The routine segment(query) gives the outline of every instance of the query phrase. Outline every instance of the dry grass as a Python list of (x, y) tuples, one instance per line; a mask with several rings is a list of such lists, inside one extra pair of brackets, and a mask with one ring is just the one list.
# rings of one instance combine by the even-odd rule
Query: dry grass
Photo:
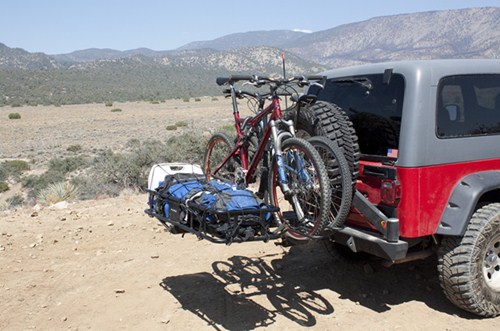
[[(10, 107), (0, 107), (0, 160), (10, 158), (20, 158), (38, 161), (44, 161), (53, 157), (71, 155), (68, 150), (71, 146), (80, 145), (82, 154), (92, 154), (100, 150), (111, 149), (115, 151), (122, 151), (129, 140), (134, 139), (144, 140), (151, 139), (157, 139), (162, 141), (172, 135), (176, 135), (191, 130), (207, 132), (232, 122), (232, 115), (230, 101), (223, 98), (213, 102), (213, 97), (203, 97), (200, 102), (185, 103), (181, 100), (170, 100), (157, 104), (146, 102), (113, 103), (113, 106), (123, 110), (119, 112), (110, 112), (109, 108), (102, 104), (73, 105), (57, 107), (52, 106), (20, 107), (15, 109), (23, 118), (15, 121), (8, 121), (7, 117)], [(168, 131), (164, 129), (169, 125), (176, 125), (176, 123), (185, 123), (185, 126), (180, 126), (174, 131)]]

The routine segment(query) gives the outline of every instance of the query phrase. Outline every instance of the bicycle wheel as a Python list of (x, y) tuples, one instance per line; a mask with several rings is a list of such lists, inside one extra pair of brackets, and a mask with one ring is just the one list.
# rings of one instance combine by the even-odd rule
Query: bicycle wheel
[(204, 156), (203, 167), (204, 173), (208, 180), (215, 179), (219, 179), (236, 183), (238, 179), (237, 171), (239, 168), (239, 161), (235, 155), (229, 160), (215, 173), (215, 171), (227, 157), (234, 148), (234, 144), (230, 138), (224, 133), (216, 133), (208, 141)]
[(278, 159), (274, 157), (269, 174), (269, 189), (271, 203), (281, 209), (275, 216), (277, 221), (288, 226), (286, 235), (295, 240), (306, 240), (320, 235), (329, 222), (329, 213), (331, 197), (331, 191), (327, 172), (321, 157), (312, 145), (304, 139), (292, 137), (285, 140), (282, 144), (282, 165), (289, 189), (287, 193), (283, 191), (283, 184), (280, 179), (279, 172)]
[(328, 226), (333, 228), (342, 226), (350, 210), (353, 196), (353, 190), (351, 178), (351, 171), (348, 163), (340, 147), (329, 139), (323, 136), (317, 136), (307, 139), (315, 148), (320, 155), (326, 167), (329, 179), (332, 199), (330, 207), (329, 222)]

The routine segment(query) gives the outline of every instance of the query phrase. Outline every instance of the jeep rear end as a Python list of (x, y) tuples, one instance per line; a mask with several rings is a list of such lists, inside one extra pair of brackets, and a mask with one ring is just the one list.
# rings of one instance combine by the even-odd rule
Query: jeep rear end
[[(437, 234), (462, 235), (470, 213), (459, 219), (446, 220), (446, 215), (451, 215), (463, 206), (454, 205), (450, 198), (459, 185), (468, 185), (462, 181), (472, 174), (500, 170), (500, 158), (497, 151), (500, 129), (500, 109), (495, 112), (495, 107), (500, 107), (500, 100), (495, 100), (495, 96), (500, 95), (500, 75), (490, 72), (494, 63), (489, 60), (479, 60), (470, 63), (458, 60), (437, 60), (433, 61), (412, 61), (376, 64), (333, 70), (326, 73), (327, 81), (324, 89), (317, 91), (319, 100), (338, 105), (352, 121), (358, 140), (360, 150), (359, 173), (356, 185), (359, 197), (354, 199), (354, 207), (346, 222), (346, 229), (334, 235), (334, 241), (350, 245), (343, 241), (357, 239), (341, 234), (351, 229), (363, 231), (369, 235), (379, 236), (380, 228), (375, 220), (369, 218), (358, 198), (364, 197), (385, 216), (380, 222), (398, 221), (399, 238), (413, 245), (427, 241)], [(400, 253), (386, 252), (378, 255), (391, 260), (402, 260), (400, 250), (395, 250)], [(364, 249), (359, 249), (360, 244), (354, 249), (374, 252), (374, 245), (365, 245)], [(481, 196), (474, 196), (475, 201), (469, 202), (477, 204)], [(387, 235), (381, 237), (387, 241)]]

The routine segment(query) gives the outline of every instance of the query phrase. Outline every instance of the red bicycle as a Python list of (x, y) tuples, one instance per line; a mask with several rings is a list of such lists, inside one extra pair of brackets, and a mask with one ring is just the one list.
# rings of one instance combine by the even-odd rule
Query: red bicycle
[[(226, 92), (232, 99), (233, 113), (237, 138), (232, 139), (226, 134), (221, 132), (213, 135), (208, 142), (204, 158), (203, 170), (208, 179), (217, 178), (230, 181), (244, 187), (255, 184), (255, 189), (266, 202), (279, 208), (274, 217), (279, 231), (285, 231), (288, 236), (295, 239), (302, 240), (320, 235), (330, 222), (330, 213), (331, 191), (328, 173), (321, 155), (307, 140), (295, 137), (294, 121), (283, 119), (280, 103), (280, 90), (292, 84), (302, 87), (324, 80), (323, 76), (298, 76), (287, 79), (274, 79), (256, 76), (233, 75), (229, 77), (219, 77), (216, 81), (218, 85), (228, 85)], [(255, 114), (241, 119), (238, 107), (238, 98), (246, 98), (256, 104)], [(245, 85), (251, 85), (256, 87), (269, 86), (270, 92), (263, 95), (251, 92), (238, 90), (234, 84), (243, 80)], [(265, 106), (267, 99), (270, 103)]]

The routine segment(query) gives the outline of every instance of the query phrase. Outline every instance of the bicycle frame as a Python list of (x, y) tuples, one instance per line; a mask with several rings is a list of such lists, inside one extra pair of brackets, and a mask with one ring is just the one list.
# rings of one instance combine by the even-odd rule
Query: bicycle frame
[[(281, 108), (278, 95), (276, 89), (272, 89), (271, 94), (272, 103), (271, 103), (263, 109), (260, 109), (256, 115), (246, 120), (241, 119), (238, 109), (237, 104), (235, 88), (232, 84), (230, 87), (233, 105), (233, 114), (235, 122), (235, 126), (237, 133), (237, 141), (235, 146), (223, 162), (214, 169), (214, 175), (234, 156), (238, 155), (241, 161), (241, 165), (245, 173), (244, 179), (247, 184), (253, 183), (257, 180), (253, 176), (262, 157), (265, 151), (268, 140), (271, 136), (277, 155), (281, 155), (280, 141), (276, 127), (276, 122), (279, 121), (288, 125), (293, 136), (294, 134), (293, 121), (286, 121), (282, 120)], [(253, 128), (258, 127), (262, 121), (266, 120), (270, 114), (269, 120), (265, 121), (265, 130), (261, 138), (255, 154), (249, 165), (248, 154), (248, 144), (245, 144), (245, 134), (242, 129), (242, 124), (248, 125)]]

